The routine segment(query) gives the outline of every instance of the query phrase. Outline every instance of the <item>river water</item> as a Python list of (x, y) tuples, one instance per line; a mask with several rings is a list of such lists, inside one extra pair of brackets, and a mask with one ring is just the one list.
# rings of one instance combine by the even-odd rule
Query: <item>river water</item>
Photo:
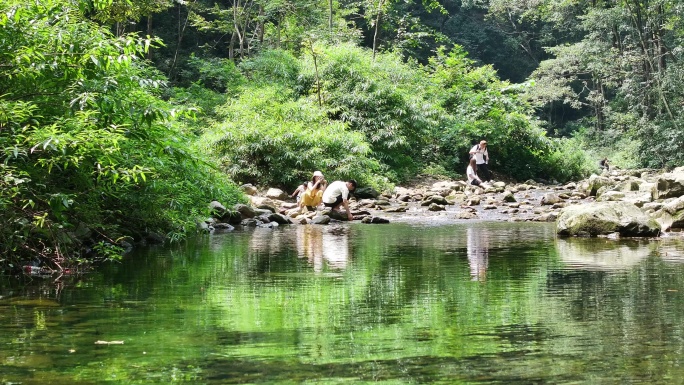
[(273, 383), (334, 383), (554, 384), (679, 383), (684, 377), (684, 248), (680, 237), (648, 241), (593, 239), (556, 239), (552, 224), (472, 222), (434, 226), (421, 224), (298, 226), (248, 230), (202, 237), (182, 246), (144, 250), (86, 275), (60, 278), (0, 277), (0, 384), (188, 383), (193, 384)]

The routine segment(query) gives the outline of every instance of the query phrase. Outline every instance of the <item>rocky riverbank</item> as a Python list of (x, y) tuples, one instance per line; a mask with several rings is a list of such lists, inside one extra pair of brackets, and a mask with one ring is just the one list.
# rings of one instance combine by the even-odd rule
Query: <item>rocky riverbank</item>
[[(582, 181), (563, 184), (542, 184), (532, 181), (517, 183), (493, 182), (486, 188), (471, 186), (462, 181), (425, 179), (411, 185), (380, 193), (367, 189), (360, 189), (358, 196), (350, 199), (350, 206), (354, 219), (366, 223), (408, 222), (453, 223), (478, 220), (499, 221), (527, 221), (556, 222), (559, 235), (598, 236), (655, 236), (684, 226), (684, 167), (668, 172), (652, 170), (615, 170), (592, 176)], [(251, 185), (243, 185), (242, 189), (250, 197), (251, 205), (238, 205), (228, 210), (218, 202), (212, 202), (213, 216), (200, 225), (207, 231), (230, 230), (237, 226), (273, 227), (288, 224), (326, 224), (332, 221), (343, 221), (347, 218), (322, 208), (302, 213), (283, 190), (269, 188), (262, 191)]]

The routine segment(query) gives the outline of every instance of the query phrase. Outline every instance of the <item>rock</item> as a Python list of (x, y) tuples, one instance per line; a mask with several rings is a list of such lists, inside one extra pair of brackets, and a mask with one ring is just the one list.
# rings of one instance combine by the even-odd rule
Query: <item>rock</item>
[(331, 219), (331, 217), (326, 215), (317, 215), (311, 219), (311, 224), (326, 225), (330, 223)]
[(269, 222), (267, 223), (257, 223), (257, 227), (262, 228), (276, 228), (280, 225), (276, 222)]
[(555, 222), (558, 216), (558, 212), (547, 212), (549, 213), (544, 213), (540, 215), (540, 216), (536, 218), (536, 221), (543, 222)]
[(411, 196), (407, 195), (401, 195), (397, 196), (397, 198), (398, 201), (407, 202), (411, 200)]
[(358, 187), (353, 191), (352, 195), (360, 199), (369, 198), (376, 198), (381, 195), (380, 194), (380, 193), (371, 187)]
[(251, 204), (255, 207), (259, 207), (265, 205), (273, 207), (279, 207), (279, 204), (271, 198), (255, 196), (251, 196), (250, 199)]
[(625, 193), (620, 191), (606, 191), (605, 193), (601, 194), (600, 195), (596, 200), (596, 202), (619, 201), (621, 200), (625, 197)]
[(553, 205), (558, 203), (561, 201), (559, 196), (557, 194), (553, 193), (548, 193), (544, 194), (541, 200), (541, 205)]
[(266, 193), (264, 197), (271, 199), (284, 200), (288, 198), (288, 194), (282, 190), (277, 188), (269, 188)]
[(266, 211), (273, 213), (278, 212), (278, 209), (277, 209), (273, 206), (266, 204), (262, 204), (256, 207), (257, 210)]
[(209, 208), (211, 212), (212, 216), (221, 219), (225, 216), (227, 211), (226, 207), (221, 204), (221, 203), (217, 201), (213, 201), (209, 203)]
[(684, 227), (684, 196), (683, 196), (670, 201), (663, 205), (661, 209), (655, 212), (652, 217), (659, 223), (662, 231), (666, 231), (672, 228), (680, 228)]
[(358, 205), (361, 206), (372, 207), (376, 205), (376, 203), (375, 199), (362, 199), (358, 201)]
[(619, 183), (614, 189), (616, 191), (626, 192), (635, 191), (639, 191), (640, 189), (640, 184), (638, 181), (634, 180), (630, 180)]
[(593, 174), (588, 180), (587, 192), (589, 196), (596, 196), (598, 191), (601, 187), (608, 186), (612, 185), (614, 183), (609, 178), (604, 176), (600, 176)]
[(271, 213), (268, 217), (269, 221), (278, 223), (278, 224), (282, 225), (286, 224), (290, 224), (292, 223), (289, 218), (280, 214), (276, 213)]
[(652, 190), (653, 199), (674, 198), (684, 195), (684, 167), (679, 167), (672, 171), (673, 172), (663, 174), (658, 177)]
[(243, 219), (250, 218), (254, 218), (257, 214), (255, 210), (251, 207), (247, 205), (243, 204), (236, 204), (233, 208), (236, 212), (240, 213)]
[(466, 202), (467, 207), (468, 206), (474, 206), (479, 205), (481, 201), (480, 197), (476, 196), (469, 196)]
[(457, 213), (456, 217), (459, 219), (473, 219), (477, 217), (477, 214), (469, 211), (461, 211)]
[(482, 207), (484, 208), (482, 209), (487, 210), (493, 210), (497, 209), (497, 206), (492, 204), (488, 204)]
[[(295, 223), (305, 225), (305, 224), (309, 224), (311, 221), (308, 217), (304, 215), (297, 216), (294, 220)], [(328, 218), (327, 216), (326, 218)]]
[(444, 211), (446, 210), (445, 206), (435, 203), (431, 203), (428, 208), (429, 211)]
[(367, 224), (383, 224), (390, 223), (389, 219), (379, 217), (369, 216), (364, 216), (366, 217), (362, 218), (361, 222)]
[(375, 203), (376, 206), (390, 206), (391, 204), (388, 200), (384, 199), (378, 199)]
[(505, 191), (501, 196), (501, 201), (506, 202), (516, 202), (516, 199), (513, 193), (509, 191)]
[(146, 241), (151, 244), (162, 244), (165, 242), (166, 238), (164, 235), (154, 232), (149, 232), (145, 237)]
[(256, 219), (252, 218), (248, 218), (243, 220), (242, 220), (240, 224), (244, 227), (256, 227), (258, 223), (258, 222)]
[(257, 208), (253, 210), (255, 211), (256, 216), (263, 216), (267, 217), (271, 214), (275, 212), (270, 209)]
[(397, 206), (395, 207), (390, 207), (383, 210), (384, 212), (393, 213), (406, 212), (407, 210), (408, 209), (404, 206)]
[(240, 186), (240, 190), (244, 192), (247, 195), (252, 196), (257, 194), (257, 190), (256, 187), (251, 184), (245, 184)]
[(227, 223), (216, 223), (212, 225), (216, 230), (229, 231), (233, 231), (234, 229), (234, 227)]
[(421, 206), (429, 206), (433, 204), (442, 205), (448, 205), (448, 202), (445, 197), (444, 197), (440, 195), (432, 195), (427, 198), (421, 202)]
[(623, 202), (600, 202), (596, 203), (569, 206), (561, 210), (556, 224), (556, 230), (559, 235), (570, 236), (585, 234), (593, 236), (602, 235), (617, 232), (624, 236), (657, 236), (660, 232), (660, 226), (655, 220), (651, 219), (635, 205)]

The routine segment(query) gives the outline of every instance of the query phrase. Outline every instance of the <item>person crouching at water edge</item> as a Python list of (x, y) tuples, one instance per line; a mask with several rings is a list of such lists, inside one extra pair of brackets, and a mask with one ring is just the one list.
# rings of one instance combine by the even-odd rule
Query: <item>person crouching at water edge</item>
[(467, 167), (466, 173), (468, 181), (469, 184), (473, 185), (478, 186), (482, 185), (482, 180), (478, 177), (477, 172), (477, 166), (475, 157), (474, 157), (472, 158), (471, 158), (468, 166)]
[(322, 200), (323, 194), (327, 187), (327, 182), (324, 177), (321, 171), (315, 171), (312, 176), (312, 180), (308, 182), (306, 191), (302, 195), (299, 205), (300, 209), (306, 207), (313, 210), (320, 204)]
[(347, 214), (348, 220), (353, 220), (353, 217), (349, 209), (348, 200), (350, 191), (354, 191), (357, 186), (357, 182), (354, 180), (349, 180), (345, 182), (341, 181), (332, 182), (326, 189), (323, 194), (322, 200), (324, 205), (333, 209), (339, 212), (338, 208), (342, 204)]

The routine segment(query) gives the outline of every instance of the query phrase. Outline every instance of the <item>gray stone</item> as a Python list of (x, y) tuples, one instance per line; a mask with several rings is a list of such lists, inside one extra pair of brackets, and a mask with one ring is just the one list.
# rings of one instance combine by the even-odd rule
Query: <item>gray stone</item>
[(269, 188), (264, 196), (271, 199), (284, 200), (288, 198), (288, 194), (282, 190), (277, 188)]
[(432, 203), (428, 206), (428, 210), (431, 211), (446, 211), (445, 206), (436, 203)]
[(659, 199), (677, 197), (684, 195), (684, 168), (679, 167), (672, 171), (673, 172), (660, 175), (654, 185), (652, 192), (653, 199)]
[(325, 225), (329, 224), (331, 220), (330, 216), (324, 215), (317, 215), (311, 219), (311, 224), (314, 224)]
[(244, 192), (247, 195), (251, 195), (249, 196), (255, 195), (257, 194), (257, 190), (256, 187), (251, 184), (245, 184), (240, 186), (240, 190)]
[(544, 194), (541, 200), (541, 204), (544, 205), (553, 205), (560, 202), (561, 200), (559, 196), (557, 194), (553, 193), (547, 193), (545, 194)]
[(510, 203), (512, 202), (516, 202), (516, 199), (513, 193), (509, 191), (505, 191), (501, 196), (501, 200), (504, 202), (508, 202)]
[(292, 223), (289, 218), (285, 216), (278, 213), (272, 213), (268, 215), (268, 218), (271, 222), (275, 222), (281, 225), (287, 224), (291, 224)]
[(635, 205), (623, 202), (600, 202), (596, 203), (569, 206), (561, 210), (556, 224), (556, 230), (559, 235), (569, 236), (587, 234), (592, 236), (603, 235), (615, 232), (619, 232), (622, 236), (657, 236), (660, 232), (660, 225), (654, 220), (650, 218)]
[(257, 214), (255, 210), (251, 207), (247, 205), (243, 204), (237, 204), (232, 208), (236, 211), (241, 215), (243, 219), (250, 218), (254, 218)]

